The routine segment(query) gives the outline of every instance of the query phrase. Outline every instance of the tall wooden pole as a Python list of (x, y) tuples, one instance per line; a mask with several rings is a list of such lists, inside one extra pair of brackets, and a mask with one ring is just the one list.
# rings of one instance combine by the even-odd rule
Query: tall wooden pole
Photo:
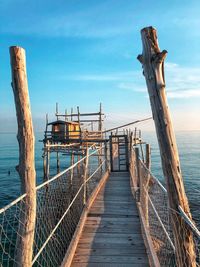
[(57, 118), (58, 121), (58, 103), (56, 103), (56, 114), (55, 114)]
[(35, 179), (36, 175), (35, 170), (34, 147), (34, 143), (35, 141), (33, 129), (29, 99), (28, 87), (26, 69), (25, 50), (19, 47), (10, 47), (10, 53), (12, 77), (12, 85), (14, 96), (15, 101), (16, 111), (18, 126), (18, 132), (17, 137), (19, 145), (19, 164), (17, 167), (21, 180), (21, 187), (22, 193), (26, 193), (28, 195), (25, 198), (24, 204), (22, 208), (25, 209), (21, 213), (19, 230), (17, 238), (16, 251), (16, 262), (15, 266), (28, 267), (32, 266), (33, 245), (34, 237), (34, 233), (36, 213), (36, 194)]
[(157, 38), (156, 31), (153, 27), (148, 27), (141, 30), (142, 41), (143, 45), (143, 54), (138, 56), (138, 60), (142, 63), (144, 76), (146, 80), (155, 126), (160, 149), (163, 171), (166, 180), (171, 216), (171, 220), (175, 243), (176, 253), (176, 262), (179, 267), (187, 267), (196, 266), (195, 252), (192, 232), (186, 226), (184, 222), (178, 214), (178, 206), (181, 206), (186, 214), (191, 218), (191, 215), (187, 198), (185, 193), (177, 147), (171, 118), (168, 106), (165, 90), (164, 61), (167, 52), (166, 50), (160, 51)]
[(102, 131), (102, 104), (100, 103), (99, 117), (99, 125), (98, 130), (101, 131)]

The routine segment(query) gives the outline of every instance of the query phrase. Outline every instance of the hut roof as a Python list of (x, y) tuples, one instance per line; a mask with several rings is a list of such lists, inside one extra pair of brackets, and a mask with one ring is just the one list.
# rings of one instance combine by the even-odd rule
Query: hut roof
[(79, 125), (79, 123), (78, 122), (70, 121), (57, 120), (49, 123), (48, 124), (48, 125), (52, 125), (63, 124), (67, 125), (68, 124)]

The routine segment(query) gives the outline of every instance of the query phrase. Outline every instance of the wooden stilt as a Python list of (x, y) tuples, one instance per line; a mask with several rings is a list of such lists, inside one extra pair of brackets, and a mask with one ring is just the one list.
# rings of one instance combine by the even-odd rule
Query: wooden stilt
[(58, 103), (56, 103), (56, 114), (55, 114), (57, 118), (58, 121)]
[(192, 231), (187, 226), (179, 214), (179, 204), (189, 217), (191, 220), (191, 215), (187, 198), (185, 192), (182, 176), (177, 146), (171, 118), (166, 96), (165, 87), (164, 66), (164, 62), (167, 52), (166, 50), (160, 51), (158, 43), (156, 30), (152, 27), (148, 27), (141, 30), (141, 32), (143, 47), (143, 54), (138, 56), (138, 60), (142, 63), (143, 71), (145, 77), (149, 95), (157, 136), (160, 149), (163, 171), (166, 180), (171, 216), (171, 220), (174, 237), (176, 252), (176, 262), (178, 267), (192, 267), (196, 266), (195, 248), (194, 244)]
[(46, 181), (49, 180), (50, 170), (50, 149), (48, 145), (49, 145), (49, 141), (47, 141), (46, 157), (46, 175), (45, 179)]
[(57, 168), (57, 173), (61, 172), (60, 171), (60, 164), (59, 153), (57, 150), (56, 154), (56, 158)]
[(22, 48), (14, 46), (16, 47), (10, 47), (10, 53), (12, 76), (12, 85), (15, 102), (18, 127), (18, 132), (17, 137), (19, 145), (19, 165), (17, 166), (17, 170), (21, 179), (21, 188), (22, 194), (27, 193), (22, 207), (23, 211), (20, 211), (20, 223), (17, 238), (16, 248), (15, 266), (22, 267), (28, 267), (32, 266), (33, 246), (35, 225), (36, 213), (36, 185), (35, 187), (36, 180), (34, 146), (35, 140), (32, 122), (31, 112), (29, 98), (27, 77), (26, 70), (25, 50)]
[(141, 154), (142, 161), (145, 162), (143, 148), (142, 143), (140, 138), (140, 142), (139, 140), (140, 144), (139, 142)]
[(44, 146), (43, 162), (43, 182), (47, 181), (46, 180), (47, 174), (46, 175), (47, 165), (47, 161), (46, 157), (47, 157), (46, 151), (46, 147)]
[(102, 105), (100, 102), (100, 106), (99, 117), (99, 128), (98, 126), (99, 129), (97, 130), (102, 131)]

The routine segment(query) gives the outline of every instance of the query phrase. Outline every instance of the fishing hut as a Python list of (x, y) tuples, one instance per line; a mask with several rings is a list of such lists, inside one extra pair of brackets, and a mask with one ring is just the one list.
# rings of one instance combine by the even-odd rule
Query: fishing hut
[(102, 105), (100, 104), (99, 112), (87, 113), (81, 113), (79, 107), (77, 107), (77, 112), (74, 112), (72, 108), (70, 115), (65, 110), (65, 114), (59, 113), (58, 108), (58, 103), (56, 106), (55, 121), (49, 122), (47, 115), (46, 122), (46, 127), (43, 140), (44, 146), (43, 160), (44, 172), (44, 180), (48, 180), (49, 176), (50, 156), (51, 153), (56, 153), (57, 165), (57, 172), (61, 171), (60, 170), (60, 158), (59, 154), (62, 153), (62, 155), (67, 155), (71, 157), (71, 163), (74, 163), (74, 158), (76, 155), (78, 160), (82, 155), (85, 155), (88, 145), (97, 147), (106, 142), (105, 137), (103, 133), (103, 127), (104, 115), (102, 111)]

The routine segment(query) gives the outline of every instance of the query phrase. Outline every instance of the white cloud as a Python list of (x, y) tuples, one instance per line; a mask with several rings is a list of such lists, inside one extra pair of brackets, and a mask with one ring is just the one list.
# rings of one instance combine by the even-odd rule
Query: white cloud
[[(175, 63), (167, 62), (165, 65), (166, 87), (167, 95), (170, 98), (193, 98), (200, 97), (200, 68), (186, 67), (181, 66)], [(142, 71), (136, 71), (126, 76), (122, 82), (118, 84), (118, 88), (125, 90), (131, 90), (135, 92), (147, 93), (147, 90), (143, 75), (142, 76)]]
[(137, 84), (133, 82), (131, 83), (125, 82), (123, 82), (119, 84), (118, 87), (118, 88), (122, 89), (129, 90), (136, 92), (147, 93), (147, 88), (145, 87), (140, 86), (142, 85), (137, 85)]
[[(168, 98), (193, 98), (200, 97), (200, 68), (186, 67), (181, 66), (175, 63), (167, 62), (165, 65), (166, 87), (167, 94)], [(105, 73), (99, 73), (95, 74), (91, 73), (80, 75), (62, 75), (57, 79), (65, 80), (69, 80), (91, 82), (95, 81), (96, 82), (102, 82), (106, 81), (109, 82), (116, 82), (116, 87), (122, 90), (128, 90), (139, 93), (144, 94), (144, 98), (147, 94), (147, 90), (144, 76), (142, 74), (142, 68), (141, 70), (121, 72)]]
[(168, 97), (171, 98), (189, 98), (200, 97), (200, 68), (190, 67), (184, 67), (174, 63), (166, 63), (165, 66), (166, 66), (165, 70), (166, 78), (166, 88), (168, 93)]
[(193, 98), (200, 97), (200, 87), (199, 89), (191, 90), (191, 89), (180, 91), (169, 91), (167, 94), (168, 97), (171, 98)]

